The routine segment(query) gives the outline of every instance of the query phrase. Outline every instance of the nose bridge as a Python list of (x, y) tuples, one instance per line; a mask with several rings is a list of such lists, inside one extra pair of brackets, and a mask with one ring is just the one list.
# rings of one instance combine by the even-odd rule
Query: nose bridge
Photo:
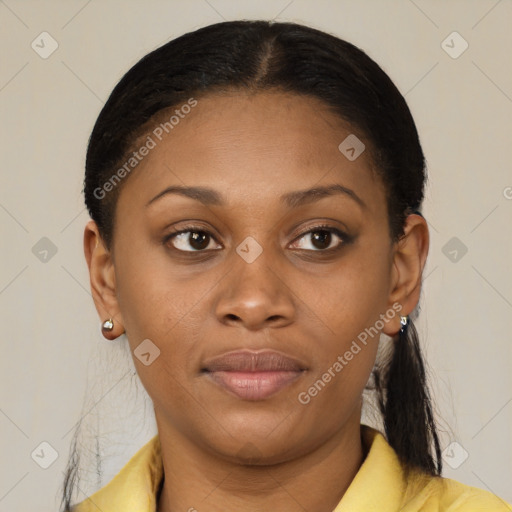
[(253, 328), (261, 326), (268, 322), (284, 324), (292, 320), (294, 313), (294, 303), (290, 289), (286, 285), (283, 277), (276, 265), (277, 258), (271, 249), (264, 249), (254, 238), (248, 237), (239, 244), (231, 256), (232, 269), (226, 276), (216, 306), (216, 313), (218, 320), (222, 322), (231, 321), (242, 323), (249, 328)]

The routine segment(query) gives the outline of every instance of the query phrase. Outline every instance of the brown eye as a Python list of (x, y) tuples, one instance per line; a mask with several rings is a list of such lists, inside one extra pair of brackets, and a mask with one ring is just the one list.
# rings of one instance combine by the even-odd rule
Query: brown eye
[(311, 233), (312, 237), (311, 236), (312, 245), (318, 249), (325, 249), (329, 248), (332, 238), (332, 234), (327, 231), (317, 231)]
[[(171, 244), (178, 250), (186, 252), (195, 252), (202, 251), (206, 249), (212, 249), (221, 248), (214, 241), (213, 237), (205, 231), (195, 230), (189, 230), (185, 231), (182, 231), (172, 235), (170, 239)], [(213, 242), (214, 246), (210, 247)]]
[(304, 233), (293, 243), (294, 248), (296, 248), (311, 251), (324, 251), (330, 249), (335, 249), (350, 241), (347, 235), (335, 228), (329, 227), (317, 227)]
[(206, 248), (209, 244), (210, 238), (206, 233), (200, 232), (191, 232), (189, 236), (189, 242), (190, 246), (197, 250), (201, 250)]

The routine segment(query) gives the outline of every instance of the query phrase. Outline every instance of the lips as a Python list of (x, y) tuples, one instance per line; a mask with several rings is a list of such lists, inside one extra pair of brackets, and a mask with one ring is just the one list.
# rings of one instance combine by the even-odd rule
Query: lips
[(262, 400), (277, 393), (298, 379), (307, 368), (300, 362), (279, 352), (270, 350), (256, 351), (245, 350), (226, 353), (206, 361), (202, 370), (206, 377), (229, 393), (245, 400)]

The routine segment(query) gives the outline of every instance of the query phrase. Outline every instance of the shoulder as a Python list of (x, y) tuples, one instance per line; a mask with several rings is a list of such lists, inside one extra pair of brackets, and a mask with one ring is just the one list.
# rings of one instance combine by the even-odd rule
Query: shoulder
[(409, 477), (402, 512), (512, 512), (512, 506), (497, 496), (488, 491), (476, 488), (451, 479), (440, 477), (433, 477), (418, 473)]
[(407, 470), (382, 433), (363, 424), (361, 431), (363, 444), (367, 455), (359, 471), (336, 510), (360, 510), (376, 512), (496, 512), (512, 512), (512, 505), (488, 491), (469, 486), (451, 479), (433, 476), (416, 469)]
[(153, 512), (156, 508), (157, 491), (163, 477), (163, 465), (161, 455), (160, 437), (156, 435), (141, 448), (137, 451), (120, 471), (109, 483), (87, 498), (73, 507), (70, 512), (112, 512), (116, 511), (129, 512)]

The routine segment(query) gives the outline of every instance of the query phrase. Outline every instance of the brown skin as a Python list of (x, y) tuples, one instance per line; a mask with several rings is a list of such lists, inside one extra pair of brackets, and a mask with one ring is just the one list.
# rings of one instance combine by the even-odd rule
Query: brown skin
[[(85, 228), (84, 243), (94, 299), (102, 321), (112, 315), (116, 326), (108, 336), (113, 339), (125, 332), (132, 351), (147, 337), (160, 348), (160, 356), (148, 367), (133, 357), (140, 379), (153, 401), (162, 448), (165, 477), (158, 512), (244, 510), (333, 511), (365, 458), (360, 436), (361, 397), (375, 361), (378, 341), (376, 336), (305, 406), (296, 398), (332, 366), (358, 335), (398, 302), (403, 315), (410, 313), (419, 301), (421, 277), (428, 250), (428, 228), (422, 216), (409, 215), (401, 242), (391, 241), (383, 181), (372, 171), (369, 150), (351, 163), (337, 147), (352, 130), (315, 99), (274, 92), (253, 94), (237, 93), (199, 98), (197, 106), (153, 149), (123, 185), (117, 206), (113, 247), (107, 252), (93, 220)], [(200, 371), (205, 359), (240, 348), (278, 350), (301, 361), (308, 368), (297, 381), (263, 401), (246, 401), (230, 394), (208, 380)], [(290, 208), (280, 198), (284, 193), (337, 183), (353, 190), (367, 206), (363, 207), (344, 193), (327, 196)], [(207, 205), (190, 198), (170, 193), (146, 207), (149, 200), (171, 185), (211, 187), (224, 196), (225, 205)], [(162, 243), (171, 223), (179, 230), (191, 225), (213, 233), (202, 252), (193, 253), (188, 235), (180, 242), (175, 238)], [(324, 246), (315, 244), (310, 230), (322, 223), (349, 232), (352, 242), (334, 235)], [(250, 265), (237, 254), (236, 247), (249, 235), (261, 245), (263, 253)], [(384, 325), (383, 333), (394, 337), (401, 326), (398, 314)], [(324, 248), (339, 246), (341, 250), (328, 253)]]

